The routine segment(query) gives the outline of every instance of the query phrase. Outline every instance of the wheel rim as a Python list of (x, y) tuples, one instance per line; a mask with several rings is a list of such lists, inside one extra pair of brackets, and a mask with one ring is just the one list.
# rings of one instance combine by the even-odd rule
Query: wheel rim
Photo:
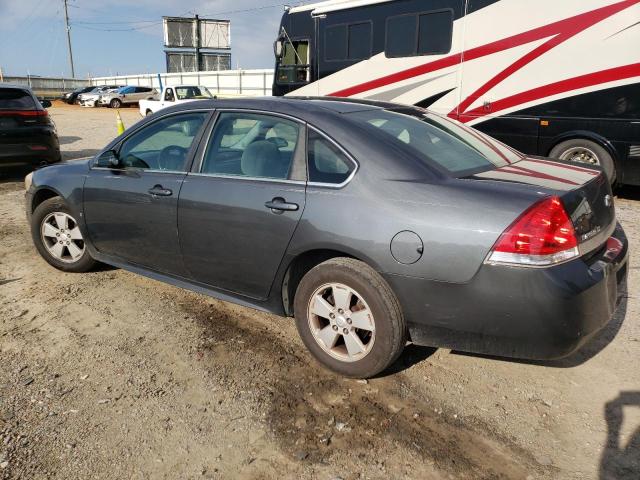
[(308, 307), (308, 321), (311, 332), (315, 340), (324, 352), (337, 359), (344, 362), (353, 362), (361, 360), (372, 350), (375, 339), (375, 322), (372, 312), (363, 297), (353, 289), (346, 285), (338, 283), (331, 283), (319, 287), (311, 296)]
[(560, 157), (561, 160), (583, 163), (594, 165), (600, 165), (600, 163), (597, 154), (593, 151), (585, 147), (573, 147), (564, 152)]
[(85, 251), (85, 243), (75, 219), (66, 213), (62, 212), (53, 212), (45, 217), (41, 225), (41, 237), (43, 244), (51, 256), (57, 260), (66, 263), (75, 263), (81, 259)]

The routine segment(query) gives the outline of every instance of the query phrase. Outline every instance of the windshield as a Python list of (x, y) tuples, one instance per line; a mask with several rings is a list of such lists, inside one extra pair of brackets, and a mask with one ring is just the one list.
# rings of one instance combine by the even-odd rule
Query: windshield
[(408, 110), (402, 112), (386, 110), (367, 110), (348, 114), (347, 116), (363, 124), (376, 135), (382, 135), (388, 140), (410, 149), (421, 162), (430, 165), (436, 165), (457, 176), (464, 176), (504, 166), (519, 161), (523, 157), (514, 150), (479, 132), (452, 120), (426, 111)]
[(187, 87), (175, 87), (177, 97), (179, 100), (192, 99), (211, 99), (214, 97), (206, 87), (198, 86), (189, 86)]

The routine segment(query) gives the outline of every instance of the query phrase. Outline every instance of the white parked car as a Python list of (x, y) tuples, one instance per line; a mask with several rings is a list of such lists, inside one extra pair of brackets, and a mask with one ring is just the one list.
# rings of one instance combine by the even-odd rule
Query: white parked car
[(77, 99), (78, 103), (82, 106), (89, 107), (94, 107), (98, 106), (98, 103), (101, 96), (108, 93), (111, 93), (123, 86), (115, 86), (100, 86), (95, 88), (89, 92), (78, 95)]
[(99, 100), (99, 105), (114, 108), (119, 108), (126, 104), (135, 104), (142, 100), (155, 98), (157, 94), (157, 90), (150, 87), (126, 86), (112, 92), (102, 95)]
[(204, 99), (214, 99), (215, 97), (206, 87), (194, 85), (180, 85), (176, 86), (165, 86), (159, 100), (141, 100), (139, 103), (139, 109), (142, 116), (150, 115), (164, 108), (174, 105)]

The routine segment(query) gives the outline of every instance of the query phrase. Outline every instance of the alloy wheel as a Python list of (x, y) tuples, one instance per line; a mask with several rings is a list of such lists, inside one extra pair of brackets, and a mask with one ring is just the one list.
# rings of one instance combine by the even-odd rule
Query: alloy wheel
[(309, 301), (308, 310), (308, 321), (311, 332), (318, 345), (329, 355), (343, 362), (353, 362), (361, 360), (372, 350), (375, 339), (375, 323), (373, 314), (363, 297), (349, 286), (338, 283), (331, 283), (322, 286), (315, 290)]
[(62, 212), (53, 212), (46, 216), (42, 222), (41, 227), (41, 236), (43, 244), (50, 255), (57, 260), (66, 263), (74, 263), (81, 259), (85, 251), (85, 243), (79, 228), (75, 219), (66, 213)]

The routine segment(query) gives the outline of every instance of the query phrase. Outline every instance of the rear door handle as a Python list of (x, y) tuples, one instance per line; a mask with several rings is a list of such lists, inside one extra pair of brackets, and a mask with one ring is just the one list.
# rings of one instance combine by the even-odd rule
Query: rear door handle
[(296, 211), (299, 209), (299, 205), (294, 203), (288, 203), (285, 199), (280, 197), (277, 197), (272, 200), (265, 203), (265, 207), (271, 209), (275, 213), (281, 213), (287, 211)]
[(157, 196), (164, 197), (172, 196), (172, 190), (163, 188), (161, 185), (155, 185), (154, 187), (149, 190), (147, 192), (153, 196)]

